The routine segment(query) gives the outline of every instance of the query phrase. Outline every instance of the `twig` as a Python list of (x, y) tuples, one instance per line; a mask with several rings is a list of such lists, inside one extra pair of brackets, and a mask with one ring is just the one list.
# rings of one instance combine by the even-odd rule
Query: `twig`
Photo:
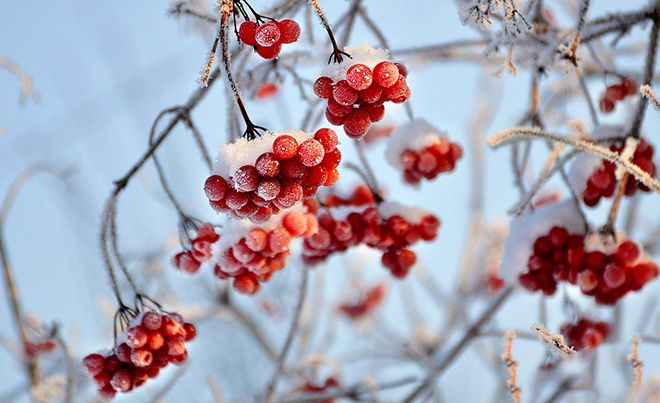
[[(650, 86), (651, 85), (655, 69), (655, 62), (658, 43), (658, 39), (660, 28), (660, 12), (656, 9), (653, 18), (653, 25), (650, 34), (647, 57), (646, 55), (645, 70), (642, 85)], [(647, 97), (642, 96), (639, 100), (629, 135), (635, 138), (639, 138), (641, 134), (641, 129), (648, 101)]]
[(517, 383), (517, 376), (518, 364), (514, 359), (512, 354), (513, 344), (516, 334), (513, 330), (508, 330), (505, 335), (505, 340), (504, 351), (501, 356), (502, 362), (503, 360), (507, 368), (508, 375), (507, 384), (511, 397), (514, 403), (521, 403), (521, 390)]
[(630, 362), (634, 372), (634, 376), (632, 384), (633, 389), (637, 389), (642, 385), (643, 375), (643, 363), (639, 357), (639, 345), (641, 341), (641, 336), (634, 336), (631, 341), (631, 350), (627, 358), (628, 362)]
[(652, 88), (649, 84), (645, 84), (641, 85), (639, 90), (643, 97), (648, 99), (652, 104), (656, 110), (660, 111), (660, 101), (657, 97)]
[(497, 148), (507, 143), (527, 138), (540, 138), (556, 142), (561, 142), (581, 150), (593, 153), (613, 163), (622, 168), (646, 186), (660, 192), (660, 184), (647, 173), (638, 166), (628, 161), (621, 159), (619, 154), (608, 149), (597, 145), (593, 142), (580, 139), (574, 139), (543, 131), (536, 128), (514, 128), (500, 132), (488, 139), (490, 146)]
[(278, 358), (276, 368), (274, 373), (266, 388), (264, 399), (267, 403), (272, 401), (273, 394), (284, 369), (286, 358), (293, 343), (295, 336), (300, 325), (300, 320), (307, 293), (306, 293), (309, 270), (307, 267), (302, 267), (302, 279), (299, 288), (298, 300), (286, 339)]
[(542, 325), (537, 323), (531, 326), (532, 331), (537, 334), (540, 340), (551, 346), (556, 350), (568, 356), (576, 355), (576, 351), (572, 347), (567, 345), (564, 340), (563, 336), (560, 334), (555, 335)]
[(495, 314), (513, 291), (513, 287), (508, 287), (501, 292), (497, 298), (491, 304), (467, 330), (464, 335), (447, 353), (439, 363), (432, 368), (423, 382), (411, 393), (404, 399), (404, 402), (411, 403), (417, 398), (434, 383), (436, 378), (448, 368), (472, 340), (479, 335), (481, 329)]

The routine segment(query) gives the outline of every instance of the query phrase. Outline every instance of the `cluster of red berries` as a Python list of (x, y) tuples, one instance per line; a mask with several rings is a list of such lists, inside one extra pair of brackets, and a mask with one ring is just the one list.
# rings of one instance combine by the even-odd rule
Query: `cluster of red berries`
[(318, 214), (319, 229), (317, 233), (304, 240), (303, 260), (309, 264), (316, 264), (326, 260), (333, 253), (346, 251), (349, 247), (361, 244), (384, 251), (381, 260), (382, 264), (397, 278), (404, 278), (416, 261), (416, 255), (409, 247), (421, 239), (427, 241), (433, 240), (437, 235), (440, 225), (438, 218), (431, 214), (424, 215), (419, 222), (410, 222), (401, 215), (395, 214), (386, 217), (382, 215), (377, 207), (367, 206), (363, 209), (359, 208), (349, 213), (344, 219), (334, 218), (330, 212)]
[[(617, 187), (617, 180), (615, 175), (616, 167), (614, 163), (604, 160), (602, 165), (591, 175), (587, 182), (586, 187), (582, 195), (582, 199), (586, 205), (592, 207), (597, 205), (601, 198), (612, 197)], [(654, 147), (644, 139), (640, 139), (631, 161), (651, 176), (654, 177), (656, 173), (656, 167), (653, 161)], [(648, 187), (641, 183), (633, 177), (627, 177), (625, 188), (625, 196), (633, 196), (638, 189), (645, 192), (651, 191)], [(620, 154), (624, 150), (625, 145), (611, 145), (610, 150)]]
[(374, 66), (373, 71), (365, 64), (357, 63), (347, 69), (345, 79), (334, 82), (332, 78), (324, 76), (317, 79), (314, 85), (314, 92), (318, 97), (328, 100), (325, 114), (328, 122), (336, 126), (343, 125), (345, 133), (352, 138), (362, 138), (367, 132), (371, 123), (380, 121), (384, 115), (384, 103), (388, 101), (401, 104), (410, 98), (410, 90), (406, 82), (407, 70), (401, 63), (382, 61)]
[(608, 86), (605, 92), (599, 102), (599, 108), (604, 113), (609, 113), (613, 111), (617, 102), (622, 100), (626, 97), (635, 95), (637, 92), (637, 84), (632, 80), (628, 78), (623, 78), (620, 83)]
[(191, 242), (191, 247), (176, 254), (173, 259), (173, 263), (174, 267), (189, 274), (193, 274), (198, 271), (202, 263), (211, 259), (213, 255), (212, 246), (219, 238), (219, 236), (212, 225), (207, 223), (202, 225), (198, 228), (196, 236)]
[(583, 236), (571, 234), (563, 227), (553, 227), (548, 234), (536, 239), (533, 246), (533, 252), (528, 260), (527, 271), (518, 277), (522, 286), (531, 291), (541, 291), (548, 296), (554, 294), (560, 281), (565, 281), (579, 286), (583, 294), (594, 297), (598, 304), (613, 305), (630, 291), (638, 291), (648, 282), (658, 276), (659, 272), (657, 264), (651, 261), (640, 261), (640, 249), (633, 241), (627, 240), (620, 243), (612, 253), (605, 253), (597, 250), (591, 251), (586, 250)]
[(26, 341), (24, 346), (24, 350), (25, 354), (28, 358), (34, 358), (38, 356), (43, 353), (51, 352), (55, 349), (56, 345), (54, 341), (50, 339), (46, 339), (38, 342)]
[(369, 289), (362, 295), (358, 301), (349, 303), (347, 302), (339, 305), (339, 311), (351, 319), (359, 319), (367, 315), (376, 309), (383, 301), (385, 297), (385, 285), (381, 283), (374, 286)]
[(600, 321), (594, 321), (587, 318), (579, 318), (576, 322), (564, 324), (561, 328), (561, 332), (564, 337), (566, 337), (568, 344), (578, 351), (585, 349), (593, 350), (594, 349), (605, 341), (609, 335), (611, 329), (608, 323)]
[(247, 294), (254, 294), (259, 291), (261, 282), (268, 281), (273, 274), (284, 267), (289, 254), (289, 245), (294, 238), (310, 236), (318, 231), (318, 223), (315, 215), (301, 211), (282, 212), (281, 225), (269, 230), (259, 227), (253, 228), (235, 244), (222, 251), (214, 270), (216, 277), (223, 279), (233, 278), (233, 286), (237, 291)]
[(281, 51), (283, 44), (288, 44), (296, 42), (300, 36), (301, 30), (299, 25), (296, 21), (289, 19), (278, 21), (274, 20), (261, 24), (251, 21), (245, 21), (240, 24), (238, 33), (241, 41), (246, 45), (254, 47), (255, 51), (264, 59), (272, 59), (277, 57)]
[[(312, 381), (308, 381), (303, 385), (299, 389), (300, 391), (308, 393), (319, 393), (328, 391), (328, 390), (340, 387), (340, 382), (334, 376), (330, 376), (321, 384)], [(333, 399), (320, 399), (318, 400), (314, 400), (314, 402), (319, 403), (333, 403), (336, 401)]]
[(462, 157), (463, 153), (462, 147), (459, 144), (451, 142), (445, 138), (439, 137), (437, 141), (421, 150), (405, 149), (399, 157), (404, 169), (404, 180), (410, 184), (417, 184), (424, 178), (431, 180), (437, 177), (440, 173), (451, 172), (454, 168), (457, 161)]
[(120, 336), (121, 343), (108, 353), (96, 353), (88, 355), (83, 360), (83, 364), (87, 371), (94, 380), (102, 397), (111, 399), (118, 392), (128, 392), (135, 388), (142, 386), (148, 379), (156, 377), (162, 368), (166, 367), (169, 363), (180, 365), (186, 360), (188, 355), (185, 343), (193, 339), (196, 335), (196, 329), (193, 324), (184, 322), (178, 314), (167, 314), (154, 311), (147, 311), (136, 324)]
[(337, 168), (341, 160), (341, 154), (337, 146), (339, 141), (336, 134), (332, 129), (322, 128), (315, 132), (315, 136), (300, 143), (292, 136), (284, 134), (276, 136), (272, 144), (272, 151), (260, 154), (253, 165), (245, 165), (236, 170), (230, 178), (226, 179), (219, 175), (212, 175), (205, 182), (204, 189), (212, 207), (219, 212), (228, 212), (238, 218), (248, 218), (254, 222), (263, 222), (279, 211), (293, 206), (304, 199), (314, 196), (319, 186), (331, 186), (339, 179), (339, 173)]

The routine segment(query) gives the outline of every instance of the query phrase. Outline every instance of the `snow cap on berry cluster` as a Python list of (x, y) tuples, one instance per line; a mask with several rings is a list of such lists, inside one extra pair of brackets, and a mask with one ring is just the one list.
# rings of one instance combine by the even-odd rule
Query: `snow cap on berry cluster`
[(350, 55), (350, 58), (344, 57), (342, 63), (333, 63), (326, 66), (322, 72), (321, 76), (328, 77), (332, 79), (335, 83), (341, 80), (345, 80), (347, 70), (352, 66), (356, 64), (365, 64), (371, 71), (379, 63), (383, 61), (389, 60), (389, 53), (387, 50), (383, 49), (374, 48), (367, 44), (359, 46), (345, 46), (344, 51)]
[(519, 275), (526, 271), (529, 257), (533, 254), (533, 245), (537, 238), (548, 234), (553, 227), (563, 227), (571, 234), (584, 234), (585, 228), (579, 211), (572, 200), (566, 200), (561, 202), (542, 205), (532, 212), (514, 218), (510, 225), (509, 234), (505, 241), (500, 265), (501, 277), (511, 284), (520, 284), (517, 280)]
[(252, 230), (256, 228), (260, 228), (267, 232), (269, 232), (277, 228), (281, 228), (283, 218), (288, 214), (294, 212), (303, 213), (307, 213), (307, 207), (300, 203), (290, 208), (282, 210), (276, 214), (272, 215), (268, 220), (262, 223), (255, 223), (248, 219), (235, 219), (227, 220), (222, 230), (220, 240), (214, 246), (217, 252), (217, 256), (221, 256), (226, 249), (236, 244)]
[[(595, 171), (601, 167), (603, 159), (595, 154), (587, 152), (582, 152), (575, 157), (569, 168), (568, 175), (569, 184), (579, 196), (585, 191), (589, 179)], [(620, 136), (623, 132), (623, 127), (618, 125), (599, 125), (590, 134), (590, 139), (600, 139)]]
[(233, 143), (225, 144), (221, 146), (214, 164), (213, 173), (226, 178), (233, 176), (236, 171), (243, 166), (248, 165), (254, 165), (258, 157), (263, 154), (268, 152), (272, 152), (272, 145), (276, 138), (281, 135), (288, 135), (294, 137), (299, 144), (307, 140), (314, 138), (314, 133), (308, 133), (298, 130), (291, 130), (279, 132), (267, 132), (251, 141), (243, 137), (236, 139)]
[(420, 118), (416, 118), (409, 122), (400, 126), (393, 131), (388, 142), (385, 154), (388, 162), (394, 167), (399, 169), (403, 169), (403, 165), (401, 161), (401, 153), (407, 149), (415, 151), (420, 151), (437, 142), (439, 138), (447, 138), (447, 133), (442, 132), (433, 126), (427, 120)]

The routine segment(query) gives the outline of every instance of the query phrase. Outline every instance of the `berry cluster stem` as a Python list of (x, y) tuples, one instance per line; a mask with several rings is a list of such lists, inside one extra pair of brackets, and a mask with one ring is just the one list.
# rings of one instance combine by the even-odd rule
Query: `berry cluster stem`
[(333, 50), (328, 60), (328, 64), (334, 61), (336, 63), (341, 63), (343, 60), (343, 56), (351, 57), (349, 54), (341, 50), (335, 38), (335, 36), (324, 12), (320, 5), (318, 0), (309, 0), (309, 2), (327, 33), (332, 46)]

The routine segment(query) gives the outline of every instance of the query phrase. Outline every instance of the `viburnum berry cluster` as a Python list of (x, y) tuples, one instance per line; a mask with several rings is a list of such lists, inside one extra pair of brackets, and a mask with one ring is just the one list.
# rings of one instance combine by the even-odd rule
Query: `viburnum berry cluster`
[(344, 59), (341, 63), (329, 65), (314, 85), (314, 93), (319, 97), (327, 100), (326, 115), (328, 122), (336, 126), (343, 126), (345, 133), (352, 138), (362, 138), (367, 132), (372, 122), (379, 122), (383, 118), (385, 111), (384, 103), (389, 101), (398, 104), (405, 103), (410, 97), (410, 89), (406, 83), (407, 70), (403, 64), (389, 61), (387, 51), (373, 48), (366, 45), (359, 47), (346, 47), (345, 51), (352, 57)]
[(578, 351), (586, 349), (593, 350), (606, 341), (610, 333), (611, 329), (610, 325), (606, 322), (600, 321), (596, 321), (582, 317), (572, 323), (568, 323), (561, 326), (561, 333), (567, 340), (568, 344)]
[(608, 85), (599, 102), (599, 107), (602, 113), (610, 113), (615, 109), (616, 103), (624, 99), (629, 96), (633, 96), (637, 94), (637, 84), (629, 78), (624, 77), (618, 84)]
[[(616, 165), (610, 161), (604, 160), (591, 155), (583, 157), (583, 161), (588, 161), (592, 162), (591, 173), (585, 185), (576, 184), (583, 191), (581, 192), (582, 199), (586, 205), (592, 207), (597, 205), (602, 198), (608, 198), (614, 196), (618, 181), (616, 177)], [(631, 162), (638, 166), (652, 177), (656, 176), (656, 166), (653, 160), (654, 152), (654, 147), (643, 138), (639, 141), (632, 157)], [(624, 196), (632, 196), (639, 190), (649, 193), (650, 189), (633, 177), (627, 177), (624, 192)], [(610, 146), (610, 150), (620, 154), (624, 151), (625, 144), (615, 144)], [(587, 162), (577, 163), (577, 167), (587, 165)]]
[(385, 298), (386, 288), (384, 282), (373, 286), (366, 290), (366, 291), (357, 301), (349, 302), (345, 302), (339, 305), (339, 311), (350, 319), (355, 320), (362, 318), (374, 311), (377, 307), (381, 305)]
[(315, 215), (307, 212), (306, 208), (300, 204), (292, 208), (282, 211), (262, 224), (257, 225), (247, 220), (231, 220), (224, 229), (223, 238), (218, 244), (219, 257), (214, 269), (215, 276), (221, 279), (233, 278), (233, 286), (237, 291), (247, 294), (254, 294), (259, 291), (261, 282), (268, 281), (275, 272), (283, 268), (290, 253), (290, 244), (295, 238), (313, 236), (318, 230), (318, 223)]
[(240, 41), (248, 46), (252, 46), (257, 54), (265, 59), (273, 59), (277, 57), (281, 51), (283, 44), (290, 44), (295, 42), (300, 38), (301, 29), (298, 23), (291, 19), (286, 19), (279, 21), (273, 19), (264, 23), (259, 20), (255, 21), (245, 21), (240, 24), (238, 33)]
[(392, 202), (383, 202), (376, 205), (367, 204), (362, 206), (346, 206), (334, 208), (328, 208), (326, 212), (315, 210), (313, 204), (310, 208), (318, 214), (319, 229), (317, 233), (304, 240), (303, 260), (309, 264), (318, 264), (337, 252), (344, 252), (350, 247), (362, 244), (384, 251), (381, 260), (382, 264), (397, 278), (404, 278), (416, 261), (416, 254), (408, 248), (420, 240), (430, 241), (436, 238), (441, 223), (436, 216), (422, 209), (408, 207)]
[(193, 324), (184, 322), (180, 315), (173, 313), (166, 313), (153, 310), (149, 310), (136, 316), (131, 322), (128, 329), (120, 334), (115, 347), (111, 350), (88, 355), (83, 360), (83, 365), (96, 384), (100, 395), (104, 398), (113, 398), (117, 392), (124, 393), (130, 391), (145, 384), (148, 380), (157, 376), (162, 368), (166, 367), (169, 363), (179, 365), (186, 361), (188, 354), (186, 344), (196, 337), (196, 328)]
[(241, 138), (221, 148), (213, 173), (205, 182), (204, 189), (211, 206), (217, 211), (230, 213), (234, 218), (247, 218), (257, 223), (266, 221), (274, 214), (316, 194), (319, 187), (333, 185), (339, 178), (338, 166), (341, 160), (341, 153), (337, 147), (338, 141), (336, 133), (332, 129), (321, 128), (313, 134), (300, 131), (291, 131), (284, 133), (276, 133), (268, 132), (254, 139)]
[(218, 241), (219, 237), (214, 228), (211, 224), (206, 223), (199, 226), (195, 239), (191, 239), (190, 248), (180, 252), (175, 255), (172, 262), (174, 267), (189, 274), (195, 274), (199, 269), (201, 264), (209, 260), (213, 257), (213, 244)]
[(643, 255), (639, 246), (635, 242), (628, 240), (603, 244), (600, 235), (595, 235), (585, 238), (584, 229), (580, 227), (579, 217), (574, 217), (574, 206), (570, 201), (542, 206), (527, 216), (514, 220), (509, 237), (506, 241), (504, 255), (502, 260), (504, 267), (522, 267), (522, 259), (527, 259), (525, 271), (513, 273), (522, 286), (531, 291), (540, 291), (547, 295), (555, 294), (559, 281), (578, 286), (584, 295), (593, 297), (598, 304), (613, 305), (629, 292), (641, 290), (645, 284), (657, 277), (660, 271), (657, 264)]
[(439, 174), (453, 171), (458, 160), (462, 158), (463, 150), (459, 144), (450, 142), (445, 134), (436, 129), (426, 120), (418, 118), (398, 127), (392, 134), (386, 148), (386, 158), (390, 165), (403, 172), (403, 179), (410, 184), (419, 184), (423, 177), (428, 180), (436, 178)]

